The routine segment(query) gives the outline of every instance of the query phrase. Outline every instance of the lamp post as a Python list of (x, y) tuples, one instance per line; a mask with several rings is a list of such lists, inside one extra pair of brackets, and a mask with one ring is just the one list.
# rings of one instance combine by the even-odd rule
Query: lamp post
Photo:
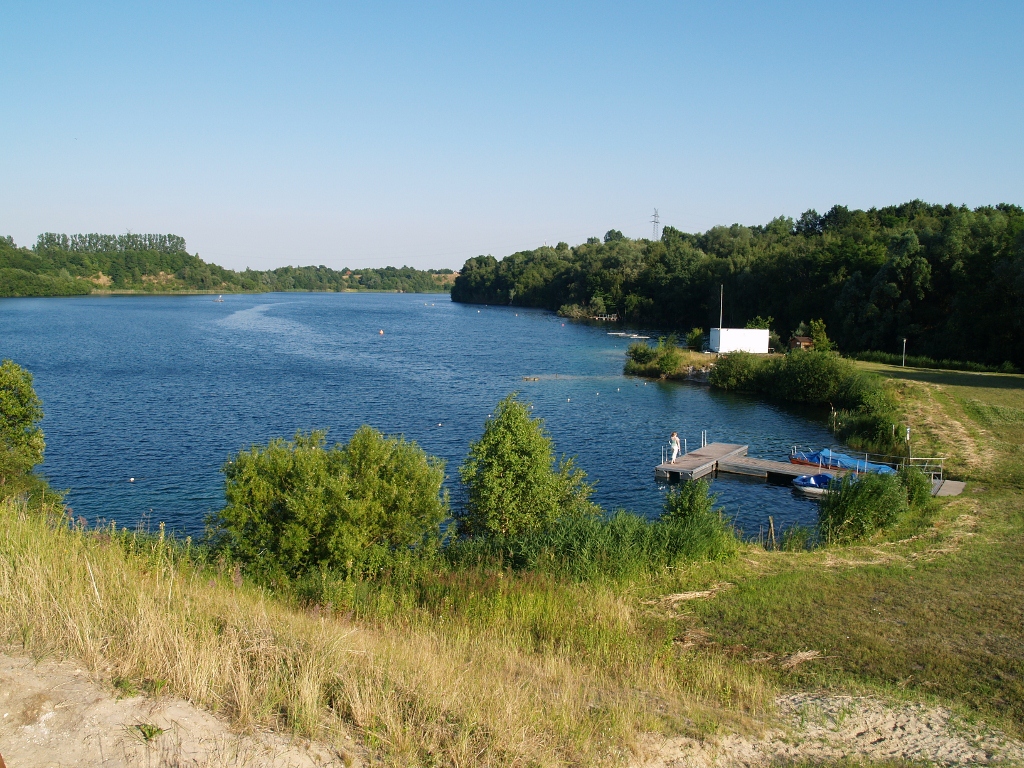
[(903, 343), (903, 348), (902, 367), (905, 367), (906, 351), (906, 346), (907, 338), (905, 337), (902, 339)]

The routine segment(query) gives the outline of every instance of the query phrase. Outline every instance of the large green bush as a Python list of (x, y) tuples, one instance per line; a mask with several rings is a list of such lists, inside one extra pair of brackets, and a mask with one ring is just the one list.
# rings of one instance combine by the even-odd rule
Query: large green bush
[(657, 349), (644, 342), (634, 342), (629, 345), (626, 352), (627, 358), (641, 365), (645, 365), (655, 361), (658, 355)]
[(774, 398), (817, 404), (837, 404), (838, 397), (846, 381), (858, 374), (852, 363), (832, 353), (814, 350), (808, 351), (795, 350), (784, 356), (769, 359), (768, 375), (762, 385)]
[(10, 360), (4, 360), (0, 365), (0, 486), (6, 485), (9, 480), (29, 473), (34, 466), (42, 462), (45, 445), (43, 433), (37, 423), (43, 419), (42, 404), (34, 390), (31, 373)]
[(783, 356), (763, 356), (740, 352), (719, 357), (709, 376), (710, 385), (721, 389), (758, 393), (777, 400), (829, 406), (836, 412), (831, 424), (840, 438), (857, 447), (885, 452), (896, 450), (899, 446), (896, 427), (901, 421), (896, 404), (878, 375), (858, 370), (852, 362), (832, 352), (794, 350)]
[(557, 519), (583, 514), (594, 514), (598, 510), (589, 500), (593, 487), (585, 482), (585, 474), (575, 466), (572, 458), (563, 458), (556, 462), (550, 438), (543, 428), (542, 420), (531, 417), (527, 406), (512, 393), (499, 403), (492, 418), (487, 419), (482, 437), (470, 445), (469, 455), (459, 472), (467, 490), (467, 505), (458, 518), (460, 532), (472, 536), (515, 536), (528, 531), (544, 529)]
[(760, 388), (760, 380), (761, 372), (767, 362), (767, 358), (744, 352), (737, 352), (718, 357), (709, 375), (709, 383), (714, 387), (727, 390), (757, 392)]
[(279, 438), (241, 452), (225, 466), (227, 506), (210, 521), (217, 546), (266, 580), (297, 577), (317, 570), (331, 570), (346, 575), (368, 574), (387, 566), (392, 557), (433, 551), (439, 542), (439, 525), (448, 515), (447, 497), (440, 491), (444, 476), (444, 462), (428, 455), (414, 443), (381, 434), (366, 426), (359, 428), (348, 444), (326, 448), (326, 432), (298, 433), (291, 442)]

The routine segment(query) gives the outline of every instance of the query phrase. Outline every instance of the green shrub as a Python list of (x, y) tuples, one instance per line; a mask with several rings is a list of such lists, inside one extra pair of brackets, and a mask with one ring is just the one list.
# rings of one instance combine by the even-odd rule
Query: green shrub
[(415, 443), (384, 435), (366, 426), (360, 428), (348, 444), (326, 448), (326, 432), (298, 433), (290, 443), (279, 438), (239, 453), (225, 466), (227, 506), (210, 520), (212, 537), (219, 549), (242, 563), (263, 580), (297, 577), (320, 570), (331, 570), (346, 575), (374, 573), (411, 552), (432, 552), (439, 543), (439, 525), (448, 515), (447, 497), (441, 493), (445, 463), (424, 453)]
[(645, 365), (655, 361), (658, 355), (656, 348), (652, 347), (646, 343), (642, 342), (635, 342), (630, 344), (626, 352), (627, 358), (641, 365)]
[(718, 358), (709, 375), (709, 382), (711, 386), (726, 390), (754, 392), (759, 390), (761, 379), (761, 370), (765, 365), (768, 359), (744, 352), (735, 352)]
[(467, 505), (458, 515), (459, 532), (471, 536), (516, 536), (524, 532), (546, 528), (557, 519), (583, 514), (594, 514), (598, 509), (588, 501), (593, 489), (585, 480), (585, 473), (576, 468), (571, 458), (563, 458), (556, 463), (551, 440), (543, 428), (543, 420), (531, 418), (527, 406), (517, 400), (514, 392), (499, 403), (492, 418), (487, 419), (482, 437), (470, 445), (469, 455), (459, 472), (467, 490)]
[(693, 350), (701, 351), (704, 339), (704, 332), (702, 328), (694, 327), (690, 331), (686, 336), (686, 342), (688, 347)]
[(27, 474), (38, 464), (42, 462), (45, 446), (44, 435), (37, 423), (43, 419), (42, 404), (34, 390), (31, 373), (10, 360), (4, 360), (0, 365), (0, 487), (6, 485), (9, 481)]
[(795, 350), (784, 356), (774, 360), (771, 378), (763, 385), (774, 398), (814, 404), (837, 404), (839, 395), (847, 381), (858, 374), (851, 362), (832, 353), (815, 350), (806, 351)]
[(717, 388), (758, 393), (777, 400), (830, 406), (836, 410), (831, 425), (839, 437), (855, 447), (885, 452), (896, 450), (899, 445), (895, 428), (901, 421), (896, 403), (878, 375), (857, 370), (853, 363), (831, 352), (794, 350), (783, 356), (760, 356), (747, 353), (733, 353), (719, 358), (709, 376), (709, 383)]
[(658, 354), (657, 363), (658, 370), (664, 375), (669, 375), (677, 372), (682, 363), (682, 355), (676, 346), (673, 345), (664, 349)]

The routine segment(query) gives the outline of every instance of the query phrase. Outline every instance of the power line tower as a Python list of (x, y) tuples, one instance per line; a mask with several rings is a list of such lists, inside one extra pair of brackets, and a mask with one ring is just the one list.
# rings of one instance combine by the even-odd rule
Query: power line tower
[(658, 241), (659, 237), (660, 221), (658, 209), (655, 207), (654, 212), (652, 219), (653, 239)]

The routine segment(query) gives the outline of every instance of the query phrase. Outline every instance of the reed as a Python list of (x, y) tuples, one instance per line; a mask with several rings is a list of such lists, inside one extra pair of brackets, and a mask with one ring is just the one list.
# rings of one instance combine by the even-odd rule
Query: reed
[(831, 485), (819, 503), (819, 527), (821, 538), (829, 544), (857, 541), (865, 538), (882, 529), (891, 527), (905, 520), (911, 512), (924, 512), (932, 505), (931, 482), (921, 471), (913, 467), (905, 467), (897, 475), (867, 474), (858, 475), (849, 474)]

